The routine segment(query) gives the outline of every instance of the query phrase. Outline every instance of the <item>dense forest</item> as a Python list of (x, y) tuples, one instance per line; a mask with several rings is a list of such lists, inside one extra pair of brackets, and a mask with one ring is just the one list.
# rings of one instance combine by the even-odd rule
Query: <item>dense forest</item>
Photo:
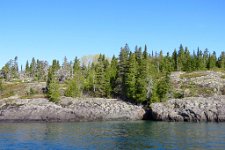
[(47, 61), (39, 60), (33, 58), (31, 62), (27, 61), (25, 68), (19, 67), (18, 64), (18, 58), (16, 57), (5, 64), (1, 70), (1, 82), (10, 82), (14, 81), (29, 82), (39, 81), (46, 82), (46, 94), (50, 100), (57, 102), (62, 94), (60, 93), (59, 84), (65, 84), (65, 89), (63, 95), (70, 97), (93, 97), (116, 98), (121, 98), (121, 99), (137, 103), (149, 103), (163, 101), (169, 97), (173, 97), (173, 92), (170, 84), (170, 80), (169, 76), (171, 71), (184, 71), (188, 72), (202, 70), (219, 69), (217, 68), (225, 69), (225, 52), (222, 52), (218, 58), (215, 52), (211, 53), (206, 49), (203, 51), (198, 48), (196, 51), (190, 52), (188, 48), (181, 45), (178, 50), (175, 49), (172, 54), (163, 54), (162, 50), (158, 53), (154, 52), (149, 53), (145, 44), (144, 48), (136, 46), (133, 52), (129, 47), (127, 44), (121, 49), (118, 57), (107, 58), (104, 54), (88, 57), (83, 57), (81, 60), (75, 57), (74, 61), (68, 61), (66, 56), (61, 66), (59, 60), (53, 60), (50, 66)]

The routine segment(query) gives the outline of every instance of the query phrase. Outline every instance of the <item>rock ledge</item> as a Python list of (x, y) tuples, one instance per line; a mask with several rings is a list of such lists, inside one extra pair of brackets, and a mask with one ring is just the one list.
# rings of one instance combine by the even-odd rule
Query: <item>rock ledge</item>
[(141, 106), (137, 106), (126, 102), (114, 99), (103, 99), (97, 98), (75, 99), (63, 97), (58, 104), (53, 103), (47, 100), (42, 98), (36, 99), (4, 99), (0, 100), (0, 121), (81, 121), (118, 120), (142, 120), (145, 113), (145, 110)]
[(215, 96), (213, 97), (204, 98), (200, 97), (192, 97), (180, 99), (172, 99), (164, 103), (155, 103), (151, 105), (150, 116), (151, 120), (164, 121), (180, 121), (197, 122), (201, 121), (214, 122), (224, 122), (225, 120), (225, 96)]

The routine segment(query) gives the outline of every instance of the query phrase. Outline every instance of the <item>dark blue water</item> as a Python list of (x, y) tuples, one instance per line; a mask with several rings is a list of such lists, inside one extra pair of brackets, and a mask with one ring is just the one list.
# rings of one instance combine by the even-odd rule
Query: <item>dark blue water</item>
[(102, 149), (106, 150), (113, 149), (218, 149), (225, 149), (225, 123), (183, 123), (138, 121), (136, 122), (90, 122), (68, 123), (0, 123), (0, 149)]

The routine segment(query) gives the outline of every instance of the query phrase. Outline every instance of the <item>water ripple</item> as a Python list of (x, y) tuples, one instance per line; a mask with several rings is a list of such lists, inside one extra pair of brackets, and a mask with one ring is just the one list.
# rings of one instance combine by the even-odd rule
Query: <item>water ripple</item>
[(136, 122), (89, 122), (67, 123), (0, 123), (0, 149), (108, 149), (106, 150), (113, 149), (191, 149), (225, 149), (225, 123), (188, 123), (160, 122), (138, 121)]

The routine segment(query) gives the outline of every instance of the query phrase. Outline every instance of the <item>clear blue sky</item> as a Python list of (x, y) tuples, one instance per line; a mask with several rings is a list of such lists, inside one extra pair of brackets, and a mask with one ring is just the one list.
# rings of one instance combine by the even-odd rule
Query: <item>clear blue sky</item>
[(33, 57), (50, 61), (55, 58), (62, 62), (64, 56), (71, 60), (76, 56), (80, 57), (89, 54), (103, 53), (109, 56), (118, 55), (121, 47), (128, 43), (131, 49), (134, 49), (135, 45), (142, 46), (146, 43), (150, 51), (154, 49), (158, 51), (162, 49), (164, 53), (179, 47), (180, 43), (189, 47), (190, 51), (195, 50), (198, 46), (202, 49), (208, 48), (211, 51), (216, 51), (218, 53), (225, 49), (225, 0), (0, 0), (0, 68), (11, 58), (18, 56), (20, 63), (24, 64), (28, 58), (29, 61)]

